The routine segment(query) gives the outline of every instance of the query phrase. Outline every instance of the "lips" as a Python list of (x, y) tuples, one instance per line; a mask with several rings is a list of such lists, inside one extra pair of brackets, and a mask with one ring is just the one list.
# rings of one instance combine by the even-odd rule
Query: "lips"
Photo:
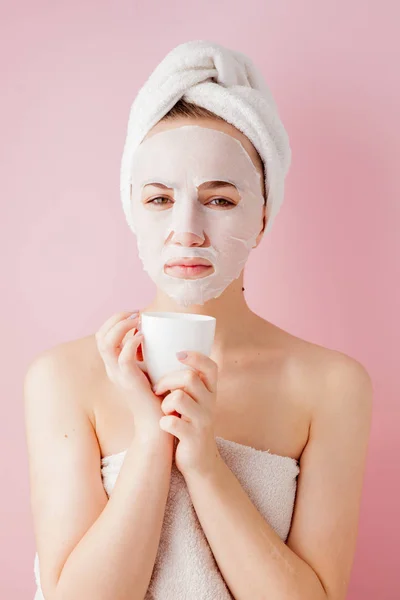
[(209, 267), (212, 266), (210, 262), (205, 259), (197, 258), (185, 259), (182, 258), (178, 259), (173, 259), (169, 261), (164, 265), (167, 267), (179, 266), (186, 267), (205, 266)]

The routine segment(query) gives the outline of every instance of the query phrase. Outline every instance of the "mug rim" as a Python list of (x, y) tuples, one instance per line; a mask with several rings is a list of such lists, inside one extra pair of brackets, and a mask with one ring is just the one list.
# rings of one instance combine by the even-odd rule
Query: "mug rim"
[(149, 317), (155, 319), (164, 319), (168, 318), (195, 321), (209, 321), (216, 320), (215, 317), (208, 315), (201, 315), (194, 313), (185, 313), (162, 311), (158, 312), (150, 311), (148, 312), (142, 312), (140, 317)]

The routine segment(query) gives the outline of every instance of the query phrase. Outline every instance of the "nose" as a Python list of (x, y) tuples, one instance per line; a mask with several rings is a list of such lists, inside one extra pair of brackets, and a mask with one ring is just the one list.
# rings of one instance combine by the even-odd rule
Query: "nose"
[(204, 219), (204, 215), (200, 208), (197, 198), (197, 192), (193, 192), (190, 188), (185, 189), (177, 198), (173, 205), (170, 215), (170, 237), (169, 242), (173, 244), (187, 247), (196, 246), (200, 246), (204, 244), (206, 237), (204, 233), (205, 226)]
[(194, 233), (190, 232), (179, 232), (177, 233), (173, 232), (170, 241), (171, 244), (180, 245), (180, 246), (189, 247), (203, 246), (206, 239), (205, 235), (202, 237)]

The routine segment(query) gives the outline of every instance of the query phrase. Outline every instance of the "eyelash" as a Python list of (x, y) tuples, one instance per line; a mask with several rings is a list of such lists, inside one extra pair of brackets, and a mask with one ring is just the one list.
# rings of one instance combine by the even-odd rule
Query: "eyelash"
[[(216, 197), (218, 198), (213, 198), (213, 199), (210, 203), (214, 200), (222, 200), (228, 204), (223, 205), (219, 204), (214, 206), (224, 207), (229, 206), (235, 206), (235, 203), (232, 202), (226, 199), (221, 197)], [(148, 204), (153, 204), (157, 206), (162, 206), (166, 204), (154, 202), (156, 200), (161, 199), (165, 199), (170, 200), (170, 198), (168, 197), (159, 196), (145, 203)]]

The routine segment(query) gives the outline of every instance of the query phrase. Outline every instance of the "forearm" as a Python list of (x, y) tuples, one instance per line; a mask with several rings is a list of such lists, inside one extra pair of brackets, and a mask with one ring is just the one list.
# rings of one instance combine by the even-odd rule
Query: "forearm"
[(220, 570), (235, 600), (326, 600), (326, 595), (319, 579), (311, 567), (290, 549), (269, 525), (255, 507), (235, 476), (223, 461), (219, 458), (217, 470), (209, 477), (194, 475), (185, 479), (198, 517)]
[(125, 456), (123, 464), (111, 495), (103, 511), (69, 556), (62, 570), (54, 597), (55, 600), (86, 600), (91, 597), (100, 600), (143, 600), (149, 584), (158, 548), (170, 482), (173, 442), (170, 435), (160, 430), (160, 435), (150, 443), (134, 439)]

